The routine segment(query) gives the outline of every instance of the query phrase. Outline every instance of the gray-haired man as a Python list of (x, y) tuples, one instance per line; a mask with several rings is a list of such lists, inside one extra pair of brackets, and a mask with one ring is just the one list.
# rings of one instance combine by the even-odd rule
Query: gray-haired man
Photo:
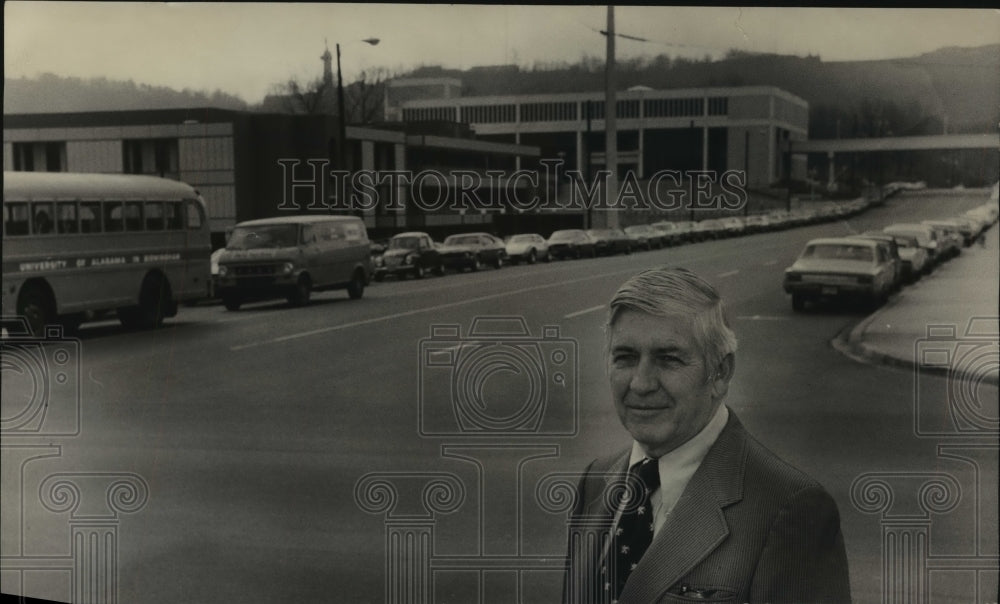
[[(576, 520), (605, 518), (612, 528), (605, 546), (588, 548), (571, 543), (564, 598), (568, 602), (607, 602), (634, 603), (704, 601), (729, 602), (850, 602), (847, 562), (836, 503), (820, 484), (775, 456), (750, 435), (723, 402), (734, 372), (737, 341), (726, 320), (723, 302), (713, 287), (686, 268), (658, 268), (642, 272), (623, 284), (611, 301), (607, 327), (608, 373), (617, 414), (634, 440), (630, 448), (594, 461), (587, 469), (574, 512)], [(609, 490), (620, 486), (631, 483), (627, 498), (609, 507)]]

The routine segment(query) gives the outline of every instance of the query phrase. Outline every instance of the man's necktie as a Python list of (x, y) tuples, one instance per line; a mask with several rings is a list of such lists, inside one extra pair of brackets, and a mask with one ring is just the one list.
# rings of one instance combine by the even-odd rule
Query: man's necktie
[(641, 499), (637, 503), (631, 500), (625, 502), (625, 507), (615, 531), (616, 563), (616, 582), (612, 600), (617, 600), (630, 574), (648, 548), (653, 538), (654, 520), (650, 498), (652, 493), (659, 488), (660, 484), (657, 459), (645, 458), (632, 466), (629, 471), (629, 483), (635, 483), (638, 478), (637, 496)]

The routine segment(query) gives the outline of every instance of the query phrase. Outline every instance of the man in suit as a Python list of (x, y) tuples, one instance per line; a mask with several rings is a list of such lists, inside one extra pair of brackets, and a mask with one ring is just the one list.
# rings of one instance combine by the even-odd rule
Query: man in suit
[(728, 325), (722, 301), (713, 287), (687, 269), (655, 268), (632, 277), (613, 295), (606, 328), (608, 371), (617, 416), (634, 439), (631, 447), (592, 462), (581, 481), (571, 526), (569, 565), (564, 592), (566, 602), (642, 603), (661, 602), (747, 602), (758, 603), (850, 602), (847, 562), (836, 503), (817, 482), (774, 455), (750, 435), (723, 402), (735, 369), (736, 337)]

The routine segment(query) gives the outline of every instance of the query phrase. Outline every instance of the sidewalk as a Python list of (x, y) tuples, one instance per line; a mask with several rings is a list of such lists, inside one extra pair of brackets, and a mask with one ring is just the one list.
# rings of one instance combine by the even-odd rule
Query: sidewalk
[(897, 366), (944, 375), (960, 374), (969, 379), (997, 384), (1000, 370), (1000, 352), (998, 346), (1000, 303), (997, 280), (1000, 273), (1000, 225), (994, 224), (985, 234), (985, 247), (976, 243), (962, 250), (961, 255), (943, 264), (914, 284), (905, 287), (886, 304), (852, 329), (845, 340), (842, 335), (835, 344), (845, 353), (867, 361)]

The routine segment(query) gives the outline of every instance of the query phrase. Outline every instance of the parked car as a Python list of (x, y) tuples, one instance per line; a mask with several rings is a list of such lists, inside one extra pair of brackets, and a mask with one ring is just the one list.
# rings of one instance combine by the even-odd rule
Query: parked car
[(233, 228), (224, 252), (218, 258), (218, 293), (227, 309), (233, 311), (238, 310), (243, 302), (284, 296), (292, 306), (307, 305), (314, 290), (346, 289), (351, 299), (361, 298), (372, 275), (372, 263), (366, 229), (361, 218), (350, 216), (282, 216), (239, 223)]
[(924, 220), (922, 223), (933, 227), (939, 231), (938, 236), (939, 240), (941, 240), (942, 231), (945, 237), (945, 241), (944, 245), (946, 252), (952, 256), (960, 255), (962, 246), (963, 248), (974, 240), (972, 234), (973, 228), (969, 225), (962, 225), (958, 222), (953, 220)]
[(467, 233), (448, 236), (438, 248), (441, 261), (445, 268), (460, 270), (468, 269), (475, 271), (480, 270), (488, 265), (500, 269), (506, 260), (506, 246), (502, 240), (488, 233)]
[(554, 259), (561, 259), (591, 257), (596, 256), (596, 249), (594, 240), (584, 231), (579, 229), (566, 229), (553, 232), (548, 240), (549, 252)]
[(686, 239), (686, 233), (680, 227), (681, 223), (677, 223), (669, 221), (660, 221), (650, 225), (660, 233), (662, 245), (675, 245), (682, 242)]
[(748, 215), (745, 221), (746, 232), (750, 233), (756, 233), (769, 230), (770, 224), (770, 220), (768, 216), (763, 214), (759, 214), (755, 215)]
[(625, 227), (624, 232), (629, 237), (632, 242), (633, 249), (640, 249), (650, 250), (655, 248), (658, 249), (663, 246), (663, 237), (661, 232), (649, 225), (634, 225)]
[(375, 262), (374, 277), (376, 281), (382, 281), (387, 275), (406, 276), (411, 275), (417, 278), (422, 278), (432, 271), (438, 274), (443, 274), (443, 267), (439, 253), (433, 239), (425, 232), (405, 232), (393, 236), (389, 241), (385, 251)]
[(937, 241), (936, 233), (932, 227), (926, 225), (909, 223), (897, 223), (884, 228), (883, 232), (895, 235), (908, 235), (916, 238), (919, 246), (925, 250), (927, 257), (927, 261), (924, 268), (924, 274), (929, 273), (935, 264), (940, 261), (939, 254), (939, 245)]
[(738, 236), (743, 234), (746, 228), (745, 224), (743, 219), (738, 217), (728, 217), (719, 219), (722, 226), (721, 232), (721, 236), (732, 237)]
[(883, 303), (892, 288), (892, 266), (878, 242), (867, 239), (853, 238), (825, 238), (809, 241), (795, 263), (785, 270), (784, 291), (792, 295), (792, 308), (797, 311), (803, 310), (807, 302), (834, 299), (853, 299), (875, 304)]
[(506, 253), (508, 260), (512, 263), (516, 263), (522, 261), (532, 264), (539, 260), (549, 261), (550, 259), (547, 240), (540, 235), (532, 233), (533, 234), (519, 234), (509, 237), (506, 243)]
[(586, 231), (587, 235), (594, 241), (595, 251), (596, 255), (612, 255), (621, 253), (630, 254), (632, 250), (632, 243), (628, 236), (620, 229), (612, 228), (604, 228), (602, 229), (590, 229)]
[(723, 236), (724, 226), (720, 219), (708, 219), (697, 222), (692, 229), (692, 239), (696, 241), (703, 241), (709, 239), (717, 239)]
[(904, 281), (904, 277), (903, 262), (899, 253), (899, 247), (894, 237), (885, 233), (873, 232), (855, 236), (860, 238), (873, 240), (879, 243), (885, 247), (884, 251), (893, 266), (893, 291), (900, 289)]

